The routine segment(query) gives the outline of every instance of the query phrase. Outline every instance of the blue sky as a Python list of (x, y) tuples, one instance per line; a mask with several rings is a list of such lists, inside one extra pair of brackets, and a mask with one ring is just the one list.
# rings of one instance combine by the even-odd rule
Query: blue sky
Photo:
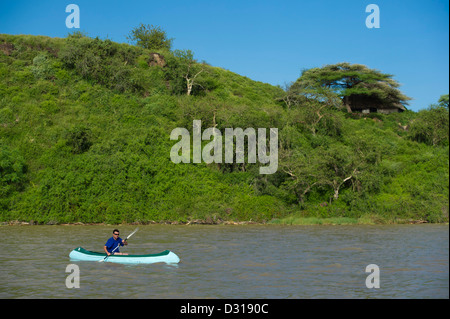
[[(174, 40), (173, 49), (192, 49), (196, 58), (256, 80), (275, 85), (297, 80), (302, 69), (343, 62), (360, 63), (390, 74), (402, 85), (399, 89), (412, 98), (409, 108), (416, 111), (436, 102), (441, 95), (449, 92), (449, 2), (437, 0), (368, 0), (317, 0), (313, 1), (291, 0), (266, 1), (240, 0), (217, 1), (211, 0), (147, 0), (110, 1), (76, 0), (2, 1), (0, 3), (0, 33), (43, 35), (54, 37), (64, 37), (75, 29), (66, 28), (65, 21), (68, 14), (64, 11), (67, 5), (73, 3), (80, 7), (80, 30), (92, 37), (108, 38), (118, 42), (127, 42), (126, 36), (132, 28), (141, 23), (161, 26)], [(368, 29), (365, 24), (366, 18), (370, 13), (365, 12), (366, 5), (377, 4), (380, 9), (380, 29)]]

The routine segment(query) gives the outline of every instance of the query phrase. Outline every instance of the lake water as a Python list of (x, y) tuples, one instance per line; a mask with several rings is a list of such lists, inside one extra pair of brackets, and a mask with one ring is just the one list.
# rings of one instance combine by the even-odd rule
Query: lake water
[[(101, 251), (104, 244), (111, 235), (114, 226), (0, 226), (0, 298), (226, 298), (449, 298), (449, 225), (317, 226), (240, 225), (149, 225), (140, 227), (139, 231), (129, 240), (129, 246), (121, 250), (133, 254), (156, 253), (166, 249), (173, 251), (181, 258), (181, 263), (176, 265), (156, 264), (125, 265), (110, 263), (86, 262), (71, 262), (68, 256), (71, 250), (79, 246), (94, 251)], [(80, 288), (66, 288), (66, 266), (74, 263), (80, 268)], [(380, 272), (380, 288), (366, 288), (366, 266), (370, 264), (377, 264)], [(122, 239), (133, 230), (135, 226), (120, 226)]]

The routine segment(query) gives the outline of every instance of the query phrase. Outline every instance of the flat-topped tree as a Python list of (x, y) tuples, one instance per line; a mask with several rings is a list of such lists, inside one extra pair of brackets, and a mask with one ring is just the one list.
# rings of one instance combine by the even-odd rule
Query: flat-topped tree
[(326, 65), (320, 68), (314, 68), (303, 71), (301, 76), (290, 88), (288, 94), (301, 95), (307, 98), (313, 96), (312, 92), (324, 90), (329, 90), (342, 99), (343, 104), (349, 113), (353, 111), (360, 111), (364, 113), (377, 112), (384, 113), (401, 112), (406, 110), (407, 101), (411, 99), (402, 93), (398, 88), (400, 85), (397, 81), (393, 79), (391, 74), (385, 74), (377, 70), (371, 69), (364, 65), (358, 64), (351, 64), (346, 62), (332, 65)]

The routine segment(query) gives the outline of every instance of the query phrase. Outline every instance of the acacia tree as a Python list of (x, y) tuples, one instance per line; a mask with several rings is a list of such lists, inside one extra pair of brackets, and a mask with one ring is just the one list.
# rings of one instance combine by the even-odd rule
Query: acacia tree
[(319, 184), (318, 174), (317, 159), (314, 152), (310, 151), (308, 154), (302, 150), (280, 149), (280, 169), (289, 176), (285, 181), (283, 186), (286, 190), (291, 191), (295, 194), (298, 204), (303, 204), (308, 193)]
[(338, 200), (342, 189), (351, 188), (353, 192), (359, 193), (369, 189), (375, 190), (379, 181), (373, 181), (374, 178), (378, 178), (379, 173), (373, 173), (373, 168), (376, 167), (381, 159), (380, 150), (377, 143), (365, 140), (365, 138), (355, 138), (355, 145), (351, 147), (343, 144), (330, 145), (325, 147), (288, 149), (280, 149), (280, 169), (288, 176), (283, 185), (285, 189), (294, 193), (299, 204), (303, 204), (309, 193), (317, 191), (324, 190), (331, 193), (330, 200)]
[[(394, 80), (390, 74), (385, 74), (361, 64), (340, 63), (332, 65), (327, 65), (321, 68), (314, 68), (302, 71), (302, 75), (290, 88), (288, 94), (295, 95), (300, 95), (308, 99), (318, 99), (311, 93), (321, 94), (321, 91), (331, 91), (336, 96), (340, 97), (348, 112), (352, 113), (352, 105), (358, 101), (362, 100), (371, 105), (383, 106), (386, 108), (396, 108), (405, 109), (405, 106), (410, 98), (403, 94), (398, 88), (400, 86), (398, 82)], [(319, 102), (325, 98), (319, 96)]]
[(193, 52), (190, 50), (175, 50), (174, 55), (179, 58), (179, 68), (182, 75), (186, 82), (186, 93), (188, 96), (191, 95), (192, 90), (195, 85), (202, 86), (199, 82), (198, 78), (201, 73), (205, 71), (204, 67), (196, 62), (193, 57)]
[(333, 145), (328, 149), (319, 151), (318, 161), (318, 169), (319, 175), (318, 180), (318, 184), (331, 187), (333, 190), (333, 199), (337, 200), (342, 186), (348, 181), (356, 177), (359, 172), (360, 161), (357, 153), (353, 152), (350, 148), (343, 145), (338, 146)]
[[(328, 88), (318, 88), (317, 90), (303, 89), (302, 92), (307, 96), (303, 96), (304, 100), (305, 101), (301, 102), (302, 107), (298, 108), (300, 115), (297, 122), (303, 125), (315, 136), (318, 129), (324, 122), (329, 121), (335, 122), (334, 128), (339, 130), (340, 126), (337, 122), (333, 111), (337, 108), (341, 107), (342, 103), (340, 99)], [(327, 135), (333, 135), (328, 132)]]
[(413, 140), (434, 146), (438, 145), (445, 146), (449, 146), (449, 121), (448, 96), (446, 101), (445, 96), (441, 96), (440, 103), (439, 105), (435, 104), (430, 105), (427, 109), (419, 111), (416, 119), (412, 121), (409, 131), (409, 137)]
[(440, 99), (438, 100), (439, 106), (441, 106), (445, 108), (449, 109), (449, 94), (444, 94), (446, 95), (441, 95)]
[(152, 50), (165, 49), (169, 50), (171, 49), (173, 38), (168, 38), (166, 33), (161, 27), (157, 26), (149, 25), (145, 25), (141, 23), (139, 26), (134, 28), (127, 37), (131, 42), (136, 42), (136, 45), (146, 49), (154, 49)]
[(315, 189), (321, 188), (326, 189), (331, 188), (333, 192), (332, 199), (337, 200), (341, 189), (347, 182), (349, 183), (357, 177), (360, 171), (361, 165), (361, 161), (359, 157), (347, 147), (342, 145), (330, 147), (329, 149), (323, 149), (309, 150), (308, 154), (300, 150), (293, 152), (288, 150), (281, 152), (282, 158), (280, 165), (281, 170), (289, 176), (283, 185), (286, 189), (294, 192), (300, 205), (304, 202), (306, 195)]

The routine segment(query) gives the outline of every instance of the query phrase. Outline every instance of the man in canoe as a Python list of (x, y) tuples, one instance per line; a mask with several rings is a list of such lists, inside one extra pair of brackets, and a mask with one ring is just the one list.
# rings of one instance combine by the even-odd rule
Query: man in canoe
[(117, 255), (129, 255), (126, 253), (122, 253), (118, 250), (121, 249), (117, 246), (121, 246), (128, 245), (128, 243), (126, 240), (122, 240), (119, 236), (120, 233), (118, 229), (114, 229), (113, 232), (113, 237), (109, 238), (104, 247), (105, 252), (108, 256), (112, 254)]

